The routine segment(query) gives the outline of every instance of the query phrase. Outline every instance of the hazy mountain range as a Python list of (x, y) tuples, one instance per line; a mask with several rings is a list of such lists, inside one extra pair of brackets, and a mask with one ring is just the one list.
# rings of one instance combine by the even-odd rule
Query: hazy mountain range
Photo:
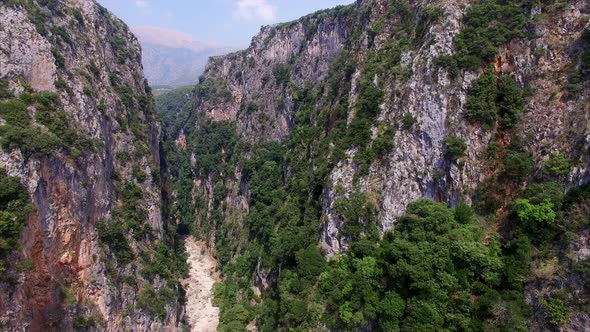
[(202, 42), (188, 34), (176, 31), (156, 27), (144, 26), (132, 27), (133, 33), (137, 36), (141, 44), (143, 53), (142, 59), (145, 74), (151, 86), (170, 86), (174, 87), (195, 84), (205, 68), (207, 61), (210, 56), (221, 55), (232, 51), (236, 48)]

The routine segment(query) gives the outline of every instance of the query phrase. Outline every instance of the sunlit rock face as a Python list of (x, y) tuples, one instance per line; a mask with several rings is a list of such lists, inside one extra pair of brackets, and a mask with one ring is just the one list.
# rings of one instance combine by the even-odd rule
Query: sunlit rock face
[[(459, 33), (467, 6), (456, 1), (431, 1), (427, 3), (410, 3), (410, 7), (417, 11), (427, 5), (439, 8), (444, 15), (427, 26), (419, 43), (408, 48), (400, 57), (399, 66), (410, 74), (405, 79), (376, 74), (372, 83), (385, 93), (374, 130), (379, 126), (393, 126), (396, 130), (392, 150), (371, 164), (368, 173), (355, 181), (360, 169), (354, 159), (357, 151), (353, 148), (345, 152), (347, 157), (332, 167), (323, 197), (324, 223), (321, 233), (321, 244), (329, 256), (346, 252), (346, 237), (340, 236), (343, 221), (334, 208), (335, 199), (346, 197), (353, 191), (369, 192), (378, 207), (378, 223), (382, 232), (393, 229), (396, 218), (402, 215), (408, 203), (422, 197), (445, 201), (453, 205), (460, 201), (471, 202), (478, 187), (494, 170), (485, 161), (486, 150), (495, 134), (467, 121), (464, 114), (467, 94), (472, 82), (482, 74), (482, 70), (466, 71), (456, 79), (435, 62), (438, 57), (453, 54), (453, 38)], [(225, 56), (212, 58), (191, 101), (193, 111), (215, 121), (234, 121), (240, 138), (250, 142), (281, 140), (292, 131), (297, 113), (296, 100), (306, 87), (323, 86), (329, 79), (330, 66), (345, 48), (356, 64), (351, 70), (347, 110), (349, 121), (354, 118), (355, 104), (359, 97), (359, 81), (369, 53), (385, 49), (400, 39), (400, 22), (388, 15), (392, 5), (385, 1), (365, 0), (340, 9), (317, 13), (289, 23), (263, 27), (248, 49)], [(563, 14), (535, 24), (532, 38), (516, 40), (499, 48), (495, 68), (496, 75), (509, 74), (520, 84), (530, 86), (533, 93), (527, 100), (526, 111), (516, 130), (529, 134), (524, 146), (532, 155), (539, 170), (552, 150), (574, 155), (589, 148), (588, 126), (584, 125), (588, 110), (586, 94), (579, 92), (580, 98), (559, 98), (563, 91), (555, 96), (555, 81), (567, 85), (569, 67), (575, 59), (571, 57), (586, 23), (583, 18), (588, 9), (584, 1), (574, 1)], [(451, 135), (459, 137), (467, 143), (466, 155), (457, 162), (450, 162), (444, 153), (446, 138)], [(568, 181), (571, 187), (588, 181), (588, 156), (570, 173)], [(335, 106), (329, 95), (323, 94), (315, 106), (317, 111)], [(416, 123), (410, 128), (404, 128), (402, 119), (410, 114)], [(541, 47), (550, 53), (540, 57), (535, 51)]]
[[(142, 198), (139, 207), (146, 218), (141, 221), (151, 232), (151, 237), (128, 237), (130, 248), (135, 256), (160, 242), (164, 233), (161, 211), (161, 189), (156, 180), (159, 176), (159, 125), (155, 118), (152, 97), (143, 76), (139, 43), (125, 25), (93, 0), (79, 0), (49, 4), (45, 7), (25, 1), (0, 2), (0, 78), (13, 96), (2, 101), (15, 100), (29, 94), (54, 93), (55, 99), (50, 105), (54, 114), (62, 114), (70, 135), (77, 135), (73, 146), (62, 144), (44, 152), (31, 154), (18, 147), (4, 148), (0, 154), (0, 166), (11, 176), (19, 176), (35, 208), (21, 234), (20, 249), (11, 255), (13, 262), (26, 261), (32, 264), (32, 270), (23, 272), (8, 264), (0, 291), (0, 330), (65, 331), (84, 324), (100, 330), (169, 330), (180, 329), (178, 318), (181, 312), (178, 304), (169, 305), (167, 317), (157, 319), (136, 308), (140, 284), (159, 288), (163, 280), (146, 281), (140, 273), (144, 262), (137, 260), (130, 264), (118, 264), (113, 253), (99, 241), (96, 224), (113, 222), (123, 203), (122, 185), (127, 182), (140, 184)], [(55, 130), (34, 115), (40, 111), (40, 105), (32, 102), (28, 109), (31, 125), (42, 132), (50, 133)], [(121, 275), (131, 276), (137, 280), (137, 287), (121, 284)], [(134, 170), (142, 174), (141, 181), (134, 177)], [(133, 156), (133, 161), (128, 161), (127, 155)], [(80, 146), (82, 139), (89, 144)]]

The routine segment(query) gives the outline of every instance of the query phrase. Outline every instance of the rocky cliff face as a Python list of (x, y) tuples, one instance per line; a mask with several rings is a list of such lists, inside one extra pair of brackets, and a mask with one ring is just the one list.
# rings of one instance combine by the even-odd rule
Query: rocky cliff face
[[(459, 32), (465, 7), (451, 1), (412, 4), (412, 12), (419, 16), (422, 9), (435, 8), (445, 14), (431, 22), (425, 22), (419, 43), (401, 51), (398, 66), (409, 73), (407, 78), (400, 80), (378, 73), (372, 79), (384, 92), (375, 129), (380, 125), (393, 126), (397, 131), (392, 143), (396, 147), (380, 160), (371, 164), (370, 170), (358, 183), (362, 191), (373, 191), (379, 195), (379, 223), (383, 230), (391, 229), (397, 216), (402, 214), (407, 203), (420, 197), (431, 197), (452, 203), (461, 200), (471, 201), (475, 190), (493, 170), (483, 162), (485, 150), (497, 131), (484, 130), (468, 122), (463, 113), (469, 88), (482, 71), (464, 71), (459, 78), (452, 78), (444, 68), (436, 64), (436, 58), (453, 53), (453, 37)], [(236, 122), (238, 136), (246, 140), (257, 141), (279, 140), (289, 134), (299, 110), (293, 104), (300, 90), (326, 81), (330, 65), (348, 44), (354, 51), (349, 57), (355, 59), (357, 64), (350, 78), (349, 108), (353, 113), (359, 93), (359, 82), (368, 54), (388, 49), (395, 38), (400, 38), (400, 21), (384, 21), (384, 16), (393, 8), (386, 2), (368, 1), (334, 11), (315, 14), (294, 22), (263, 28), (247, 50), (212, 59), (196, 90), (194, 110), (212, 120)], [(568, 178), (568, 186), (584, 183), (589, 175), (585, 159), (587, 126), (583, 125), (588, 113), (583, 91), (575, 98), (565, 98), (569, 70), (576, 60), (572, 57), (585, 26), (587, 6), (584, 2), (569, 2), (562, 11), (546, 14), (547, 8), (532, 7), (529, 16), (543, 15), (531, 29), (530, 38), (514, 41), (501, 47), (498, 51), (495, 68), (496, 75), (509, 74), (520, 84), (534, 91), (528, 99), (525, 113), (517, 131), (526, 133), (525, 146), (533, 154), (538, 170), (551, 152), (559, 151), (581, 161)], [(329, 175), (330, 188), (340, 184), (349, 192), (354, 190), (353, 178), (358, 169), (354, 162), (355, 151), (353, 146), (347, 153), (350, 157), (338, 162)], [(458, 163), (449, 162), (444, 153), (446, 138), (450, 135), (461, 137), (469, 146), (464, 156)], [(325, 247), (332, 253), (340, 252), (338, 243), (333, 241), (339, 229), (337, 216), (325, 213), (329, 221), (324, 229)], [(336, 196), (333, 189), (325, 192), (325, 207), (327, 213)], [(406, 129), (403, 123), (403, 116), (414, 118), (412, 128)], [(355, 28), (354, 24), (364, 24), (365, 28)], [(323, 99), (314, 106), (322, 105)]]
[[(150, 90), (143, 78), (140, 46), (127, 26), (94, 1), (26, 1), (0, 2), (0, 80), (3, 90), (0, 100), (2, 107), (2, 149), (0, 163), (9, 176), (19, 177), (35, 208), (20, 234), (18, 249), (1, 259), (5, 262), (0, 294), (0, 326), (2, 330), (63, 331), (84, 328), (102, 330), (157, 330), (178, 328), (182, 308), (176, 301), (175, 289), (158, 274), (148, 276), (139, 272), (152, 265), (155, 258), (154, 248), (165, 239), (160, 182), (159, 125), (156, 119)], [(162, 313), (155, 313), (149, 305), (161, 300)], [(17, 262), (25, 262), (29, 268), (23, 269)], [(18, 116), (22, 121), (14, 121), (12, 116)]]
[[(215, 120), (236, 121), (238, 134), (249, 140), (276, 140), (286, 136), (293, 124), (294, 108), (293, 96), (294, 88), (317, 83), (325, 79), (329, 65), (342, 49), (352, 33), (353, 17), (346, 15), (350, 8), (342, 8), (342, 12), (336, 15), (319, 13), (308, 16), (300, 20), (278, 26), (265, 26), (258, 35), (254, 37), (249, 48), (226, 56), (212, 58), (205, 74), (201, 79), (197, 93), (197, 109), (205, 113), (208, 118)], [(264, 121), (258, 121), (262, 115)]]
[[(467, 34), (465, 16), (472, 3), (452, 1), (367, 1), (311, 15), (295, 22), (263, 28), (247, 50), (212, 59), (185, 109), (192, 109), (192, 115), (181, 134), (197, 175), (192, 185), (192, 199), (197, 201), (197, 224), (220, 249), (232, 248), (231, 254), (219, 253), (222, 260), (240, 260), (240, 256), (256, 256), (252, 265), (254, 289), (258, 294), (277, 281), (282, 264), (274, 265), (265, 255), (274, 255), (273, 248), (282, 241), (281, 228), (291, 227), (288, 215), (280, 208), (274, 230), (263, 230), (258, 221), (269, 217), (258, 207), (267, 199), (251, 187), (261, 188), (257, 174), (272, 180), (274, 164), (279, 164), (276, 187), (304, 190), (302, 217), (305, 221), (315, 204), (319, 204), (317, 233), (313, 234), (327, 256), (347, 253), (350, 240), (359, 235), (346, 230), (351, 223), (344, 201), (376, 206), (376, 223), (381, 233), (391, 230), (410, 202), (423, 197), (445, 202), (453, 207), (462, 200), (474, 206), (493, 201), (488, 210), (500, 219), (506, 217), (509, 202), (535, 178), (543, 177), (548, 160), (562, 155), (574, 165), (558, 178), (568, 189), (588, 182), (589, 175), (588, 85), (574, 73), (579, 70), (584, 40), (583, 31), (588, 28), (589, 3), (583, 1), (543, 4), (520, 3), (518, 12), (531, 21), (514, 36), (497, 43), (493, 55), (473, 65), (460, 65), (461, 45), (457, 40)], [(511, 85), (523, 93), (520, 118), (512, 123), (504, 112), (489, 125), (484, 125), (471, 114), (479, 85), (487, 71), (502, 90)], [(206, 162), (191, 142), (199, 142), (200, 133), (211, 130), (211, 121), (234, 125), (236, 136), (244, 145), (219, 147), (219, 163), (235, 166), (219, 171), (199, 168)], [(512, 157), (510, 149), (529, 156), (532, 162), (524, 181), (517, 184), (503, 180), (506, 174), (516, 174), (502, 160)], [(309, 162), (309, 178), (299, 178), (302, 169), (297, 162)], [(286, 149), (275, 156), (270, 142), (277, 142)], [(459, 155), (452, 155), (453, 142), (465, 144)], [(247, 247), (248, 240), (256, 239), (264, 249)], [(354, 216), (361, 225), (370, 217)], [(297, 227), (289, 230), (291, 236), (297, 238)], [(259, 158), (269, 161), (257, 169)], [(251, 254), (260, 249), (264, 254)]]

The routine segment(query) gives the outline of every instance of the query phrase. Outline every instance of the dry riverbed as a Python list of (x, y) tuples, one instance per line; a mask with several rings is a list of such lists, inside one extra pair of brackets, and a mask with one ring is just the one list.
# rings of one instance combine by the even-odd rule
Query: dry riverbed
[(205, 245), (202, 241), (195, 241), (193, 237), (188, 237), (185, 241), (186, 249), (189, 257), (188, 260), (190, 267), (189, 277), (183, 282), (187, 293), (186, 313), (193, 332), (212, 332), (216, 331), (219, 320), (219, 309), (213, 306), (213, 285), (218, 279), (218, 275), (216, 271), (217, 264), (215, 260), (208, 252)]

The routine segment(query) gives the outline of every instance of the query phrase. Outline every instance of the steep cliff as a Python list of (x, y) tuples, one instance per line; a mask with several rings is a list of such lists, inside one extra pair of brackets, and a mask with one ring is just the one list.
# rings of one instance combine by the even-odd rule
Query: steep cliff
[(8, 226), (16, 228), (16, 243), (7, 250), (3, 247), (0, 301), (0, 329), (40, 331), (85, 329), (108, 330), (148, 330), (179, 329), (182, 312), (177, 277), (186, 272), (186, 267), (176, 265), (173, 243), (162, 217), (162, 199), (160, 180), (159, 123), (156, 118), (150, 89), (143, 77), (140, 46), (128, 27), (92, 0), (58, 1), (10, 0), (0, 2), (0, 132), (1, 140), (0, 165), (9, 177), (17, 177), (34, 208), (28, 214), (22, 230), (3, 218), (2, 243), (7, 240)]
[[(221, 330), (249, 326), (264, 330), (346, 328), (480, 328), (494, 326), (509, 328), (576, 328), (587, 326), (588, 316), (574, 298), (587, 298), (587, 284), (582, 283), (588, 243), (584, 224), (587, 203), (585, 194), (575, 193), (571, 206), (561, 204), (564, 193), (589, 181), (588, 75), (589, 7), (586, 1), (398, 1), (362, 0), (352, 5), (316, 13), (293, 22), (263, 28), (247, 50), (212, 59), (186, 104), (172, 108), (185, 116), (164, 121), (169, 130), (168, 153), (173, 158), (176, 204), (172, 210), (182, 225), (212, 245), (223, 268), (225, 281), (216, 287), (216, 301), (221, 307)], [(401, 259), (399, 252), (385, 253), (403, 237), (419, 236), (406, 223), (426, 221), (433, 212), (442, 221), (455, 218), (440, 206), (420, 201), (410, 207), (415, 215), (404, 215), (409, 203), (424, 197), (456, 207), (456, 219), (478, 224), (461, 235), (479, 256), (453, 262), (454, 269), (435, 283), (445, 285), (444, 305), (438, 305), (431, 288), (429, 305), (410, 295), (410, 286), (418, 295), (427, 282), (414, 280), (429, 258), (414, 262), (424, 248), (405, 247), (409, 256)], [(466, 206), (458, 203), (467, 202), (480, 216), (473, 219), (460, 217)], [(474, 272), (479, 259), (487, 260), (486, 272)], [(462, 275), (461, 264), (472, 266), (474, 275)], [(464, 309), (455, 308), (461, 296), (469, 297)], [(316, 256), (334, 257), (328, 268)], [(511, 274), (518, 257), (522, 260), (523, 268)], [(389, 233), (401, 219), (401, 231)], [(547, 222), (544, 231), (530, 225)], [(402, 307), (399, 317), (392, 313), (400, 302)], [(361, 280), (379, 280), (373, 285), (362, 284)]]

